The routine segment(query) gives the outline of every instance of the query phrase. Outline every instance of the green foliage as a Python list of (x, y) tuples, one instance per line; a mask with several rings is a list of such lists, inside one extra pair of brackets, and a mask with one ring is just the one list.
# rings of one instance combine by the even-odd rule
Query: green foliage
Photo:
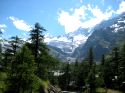
[(83, 61), (83, 62), (79, 64), (78, 71), (78, 77), (76, 81), (77, 81), (77, 85), (78, 87), (82, 87), (86, 85), (86, 80), (88, 76), (89, 72), (89, 63), (87, 61)]
[[(88, 51), (88, 56), (84, 61), (80, 62), (77, 59), (75, 63), (60, 63), (57, 59), (53, 57), (49, 54), (49, 50), (47, 46), (44, 42), (44, 37), (43, 32), (46, 31), (43, 27), (41, 27), (39, 23), (36, 23), (34, 27), (30, 32), (30, 38), (31, 42), (24, 43), (18, 36), (12, 37), (8, 40), (8, 45), (5, 45), (5, 49), (2, 49), (2, 45), (0, 41), (0, 93), (43, 93), (46, 91), (45, 90), (49, 89), (50, 84), (57, 85), (63, 89), (68, 90), (85, 90), (89, 89), (90, 93), (94, 93), (98, 91), (103, 90), (105, 88), (110, 88), (125, 91), (124, 86), (125, 88), (125, 43), (124, 45), (120, 44), (120, 48), (116, 47), (112, 50), (110, 54), (106, 55), (102, 55), (102, 59), (100, 60), (100, 64), (96, 64), (94, 54), (98, 54), (96, 53), (94, 52), (92, 46)], [(54, 73), (58, 73), (58, 75), (54, 75)], [(61, 50), (55, 49), (59, 52)], [(102, 44), (104, 43), (102, 42), (98, 42)], [(99, 46), (96, 46), (97, 50)], [(97, 53), (100, 54), (100, 50)], [(101, 88), (97, 87), (102, 87), (102, 89)]]
[(47, 80), (45, 79), (49, 79), (49, 77), (51, 77), (49, 73), (50, 71), (51, 73), (51, 71), (56, 69), (57, 64), (59, 64), (59, 61), (51, 56), (47, 54), (48, 55), (41, 55), (39, 59), (41, 62), (40, 61), (39, 66), (40, 72), (39, 70), (40, 76), (41, 78)]
[(7, 75), (5, 72), (0, 72), (0, 93), (2, 93), (6, 91), (7, 87), (6, 83)]
[(96, 84), (95, 77), (95, 67), (92, 67), (90, 71), (86, 80), (87, 85), (89, 85), (90, 91), (90, 93), (95, 93)]
[(68, 89), (70, 82), (71, 72), (70, 74), (71, 71), (69, 61), (65, 66), (63, 70), (63, 73), (65, 73), (61, 76), (59, 78), (60, 82), (59, 80), (61, 88), (67, 90), (68, 90)]
[(41, 91), (45, 91), (43, 90), (48, 88), (48, 86), (49, 82), (47, 81), (45, 81), (41, 79), (37, 76), (34, 76), (33, 79), (33, 84), (32, 85), (34, 92), (38, 92), (39, 93)]
[(40, 46), (41, 42), (43, 42), (44, 35), (43, 37), (42, 33), (47, 30), (45, 29), (42, 27), (41, 27), (39, 23), (36, 23), (34, 28), (30, 31), (30, 37), (31, 43), (33, 48), (32, 49), (35, 59), (36, 62), (39, 55)]
[(104, 88), (96, 88), (96, 93), (106, 93), (106, 89)]
[(116, 47), (112, 50), (110, 54), (105, 57), (105, 59), (102, 57), (103, 66), (101, 63), (100, 68), (100, 73), (102, 74), (100, 74), (102, 78), (104, 81), (105, 87), (114, 89), (118, 90), (119, 89), (123, 91), (124, 91), (124, 88), (122, 87), (125, 87), (124, 81), (125, 79), (125, 71), (124, 67), (125, 67), (124, 65), (125, 61), (125, 45), (123, 45), (120, 49)]
[[(12, 37), (6, 41), (9, 42), (5, 45), (4, 46), (3, 52), (2, 49), (1, 40), (0, 41), (0, 93), (33, 93), (44, 93), (47, 88), (48, 90), (49, 82), (54, 84), (54, 82), (59, 79), (56, 79), (58, 78), (54, 76), (53, 71), (59, 70), (58, 69), (59, 60), (56, 59), (50, 55), (49, 54), (49, 50), (45, 43), (43, 41), (44, 38), (43, 31), (47, 31), (42, 27), (41, 27), (39, 23), (36, 23), (34, 28), (30, 31), (30, 37), (31, 43), (26, 42), (25, 44), (18, 36)], [(58, 84), (59, 83), (55, 83), (56, 84)]]
[(90, 70), (93, 64), (94, 58), (93, 52), (93, 48), (91, 47), (88, 52), (88, 59), (90, 67)]
[(19, 93), (23, 93), (23, 92), (27, 91), (27, 93), (29, 93), (31, 91), (33, 82), (34, 73), (36, 68), (35, 69), (35, 64), (33, 56), (31, 55), (31, 51), (25, 46), (23, 46), (20, 51), (16, 54), (13, 64), (13, 70), (10, 75), (9, 77), (9, 81), (10, 85), (9, 84), (9, 89), (8, 91), (12, 92), (16, 93), (15, 92)]

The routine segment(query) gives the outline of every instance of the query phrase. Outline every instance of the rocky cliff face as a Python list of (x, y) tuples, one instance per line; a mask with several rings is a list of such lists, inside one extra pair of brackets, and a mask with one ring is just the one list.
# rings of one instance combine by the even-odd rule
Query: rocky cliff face
[(96, 56), (95, 57), (97, 60), (101, 58), (102, 54), (106, 54), (107, 53), (114, 47), (118, 46), (123, 43), (125, 43), (124, 40), (125, 42), (125, 13), (123, 13), (123, 14), (117, 17), (103, 22), (96, 26), (95, 29), (91, 35), (87, 40), (85, 44), (82, 45), (77, 48), (76, 49), (73, 54), (72, 57), (85, 58), (86, 58), (88, 49), (91, 47), (93, 47), (94, 52)]

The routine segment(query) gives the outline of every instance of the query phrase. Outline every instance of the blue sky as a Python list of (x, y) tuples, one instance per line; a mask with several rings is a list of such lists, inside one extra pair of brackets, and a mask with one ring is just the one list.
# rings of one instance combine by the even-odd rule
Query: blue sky
[(121, 13), (125, 11), (125, 1), (123, 0), (0, 0), (0, 28), (3, 33), (3, 36), (6, 38), (17, 35), (23, 38), (27, 38), (27, 34), (31, 28), (37, 22), (39, 22), (47, 31), (45, 34), (49, 33), (51, 35), (56, 36), (71, 32), (72, 32), (76, 30), (80, 27), (86, 28), (91, 27), (99, 23), (103, 20), (106, 20)]

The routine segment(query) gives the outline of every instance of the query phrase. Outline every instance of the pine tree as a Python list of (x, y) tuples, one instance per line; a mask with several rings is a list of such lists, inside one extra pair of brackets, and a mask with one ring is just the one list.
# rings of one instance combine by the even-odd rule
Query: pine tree
[(5, 44), (6, 51), (11, 54), (14, 55), (16, 54), (16, 52), (20, 47), (23, 43), (23, 40), (20, 40), (22, 39), (17, 36), (13, 37), (15, 36), (11, 37), (9, 41), (8, 40), (8, 44)]
[(14, 72), (13, 70), (13, 75), (10, 76), (9, 79), (10, 84), (8, 92), (11, 93), (26, 93), (24, 92), (28, 93), (31, 93), (32, 89), (34, 75), (35, 69), (35, 64), (33, 56), (31, 55), (31, 51), (25, 46), (23, 46), (20, 51), (16, 54), (15, 59), (13, 65), (14, 65), (13, 68)]
[(68, 61), (65, 71), (65, 81), (66, 79), (65, 86), (66, 90), (68, 90), (68, 87), (70, 83), (70, 65)]
[(104, 68), (104, 74), (103, 72), (104, 76), (104, 81), (107, 87), (109, 88), (118, 89), (119, 87), (119, 71), (120, 59), (119, 50), (116, 46), (112, 51), (110, 55), (108, 55), (105, 61)]
[(78, 85), (78, 78), (79, 68), (79, 64), (77, 59), (74, 65), (74, 66), (73, 79), (74, 82), (77, 87)]
[(2, 38), (1, 34), (2, 36), (2, 31), (0, 29), (0, 72), (3, 68), (3, 64), (2, 59)]
[[(40, 52), (41, 54), (44, 52), (39, 50), (43, 49), (42, 47), (41, 49), (41, 44), (43, 44), (44, 35), (41, 34), (45, 31), (47, 30), (45, 29), (42, 27), (41, 27), (39, 23), (36, 23), (34, 28), (30, 31), (30, 35), (31, 45), (29, 45), (33, 47), (31, 48), (34, 56), (35, 57), (35, 61), (37, 64), (37, 74), (40, 78), (41, 76), (41, 72), (40, 74), (41, 70), (40, 67), (42, 60), (40, 60)], [(44, 47), (44, 45), (42, 46)]]
[(13, 37), (11, 37), (9, 41), (8, 39), (8, 44), (3, 45), (5, 46), (4, 59), (4, 69), (10, 71), (14, 72), (13, 71), (13, 67), (14, 61), (13, 60), (17, 51), (17, 49), (18, 51), (23, 43), (23, 40), (20, 40), (22, 39), (17, 36)]
[(95, 69), (94, 58), (93, 53), (93, 49), (92, 46), (89, 50), (88, 55), (89, 69), (89, 73), (87, 79), (87, 83), (89, 84), (90, 92), (91, 93), (95, 93)]
[(88, 61), (83, 61), (80, 63), (79, 64), (77, 75), (77, 85), (80, 90), (80, 87), (82, 87), (86, 85), (86, 82), (88, 85), (87, 77), (88, 79), (88, 75), (90, 70)]
[(105, 62), (105, 55), (103, 53), (101, 61), (101, 65), (104, 66)]
[(118, 75), (119, 65), (119, 50), (116, 46), (113, 50), (113, 57), (112, 61), (114, 62), (114, 69), (115, 69), (117, 70), (113, 72), (116, 72), (116, 75)]
[(120, 86), (122, 91), (125, 92), (125, 88), (124, 90), (125, 86), (125, 82), (124, 84), (125, 80), (125, 44), (124, 44), (121, 49), (120, 54), (120, 58), (121, 56), (120, 61), (120, 62), (119, 66), (120, 64), (119, 69), (120, 69), (119, 73), (120, 74), (119, 77), (120, 75), (120, 79), (119, 79), (121, 82)]
[(93, 48), (91, 47), (88, 52), (88, 60), (90, 68), (91, 69), (93, 64), (93, 60), (94, 59), (93, 55), (94, 57), (93, 52)]
[(41, 27), (39, 23), (36, 23), (35, 25), (35, 29), (34, 27), (30, 32), (30, 39), (33, 46), (34, 51), (33, 49), (33, 51), (35, 59), (36, 62), (37, 60), (39, 55), (40, 45), (42, 41), (43, 43), (44, 35), (43, 37), (42, 33), (47, 30), (45, 29), (42, 27)]

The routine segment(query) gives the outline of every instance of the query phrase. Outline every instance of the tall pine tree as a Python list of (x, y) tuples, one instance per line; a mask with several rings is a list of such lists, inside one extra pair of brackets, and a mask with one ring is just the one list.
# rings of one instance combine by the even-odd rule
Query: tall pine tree
[(35, 59), (35, 61), (38, 61), (39, 52), (40, 48), (40, 44), (43, 42), (44, 36), (42, 35), (45, 30), (46, 32), (46, 29), (42, 28), (44, 27), (41, 27), (39, 23), (36, 23), (34, 28), (30, 31), (30, 39), (33, 46), (33, 51)]
[(8, 93), (31, 93), (32, 89), (33, 81), (35, 74), (34, 76), (35, 68), (36, 68), (35, 65), (34, 59), (32, 55), (31, 56), (31, 51), (25, 46), (23, 46), (20, 51), (16, 54), (13, 65), (14, 65), (13, 68), (14, 72), (13, 70), (13, 75), (9, 76), (9, 84), (10, 82), (9, 87)]
[(33, 46), (32, 47), (32, 49), (31, 47), (34, 57), (35, 57), (35, 61), (37, 64), (37, 74), (40, 78), (41, 77), (41, 73), (39, 72), (41, 72), (40, 65), (42, 60), (40, 60), (40, 55), (41, 55), (43, 51), (39, 51), (41, 50), (41, 44), (43, 44), (44, 36), (45, 35), (42, 35), (45, 30), (46, 32), (46, 29), (42, 28), (44, 27), (41, 27), (39, 23), (36, 23), (34, 28), (30, 31), (30, 35), (31, 45), (29, 47)]
[(91, 46), (88, 52), (88, 56), (89, 68), (89, 73), (87, 79), (87, 83), (89, 84), (90, 92), (91, 93), (95, 93), (95, 66), (94, 61), (93, 48)]

